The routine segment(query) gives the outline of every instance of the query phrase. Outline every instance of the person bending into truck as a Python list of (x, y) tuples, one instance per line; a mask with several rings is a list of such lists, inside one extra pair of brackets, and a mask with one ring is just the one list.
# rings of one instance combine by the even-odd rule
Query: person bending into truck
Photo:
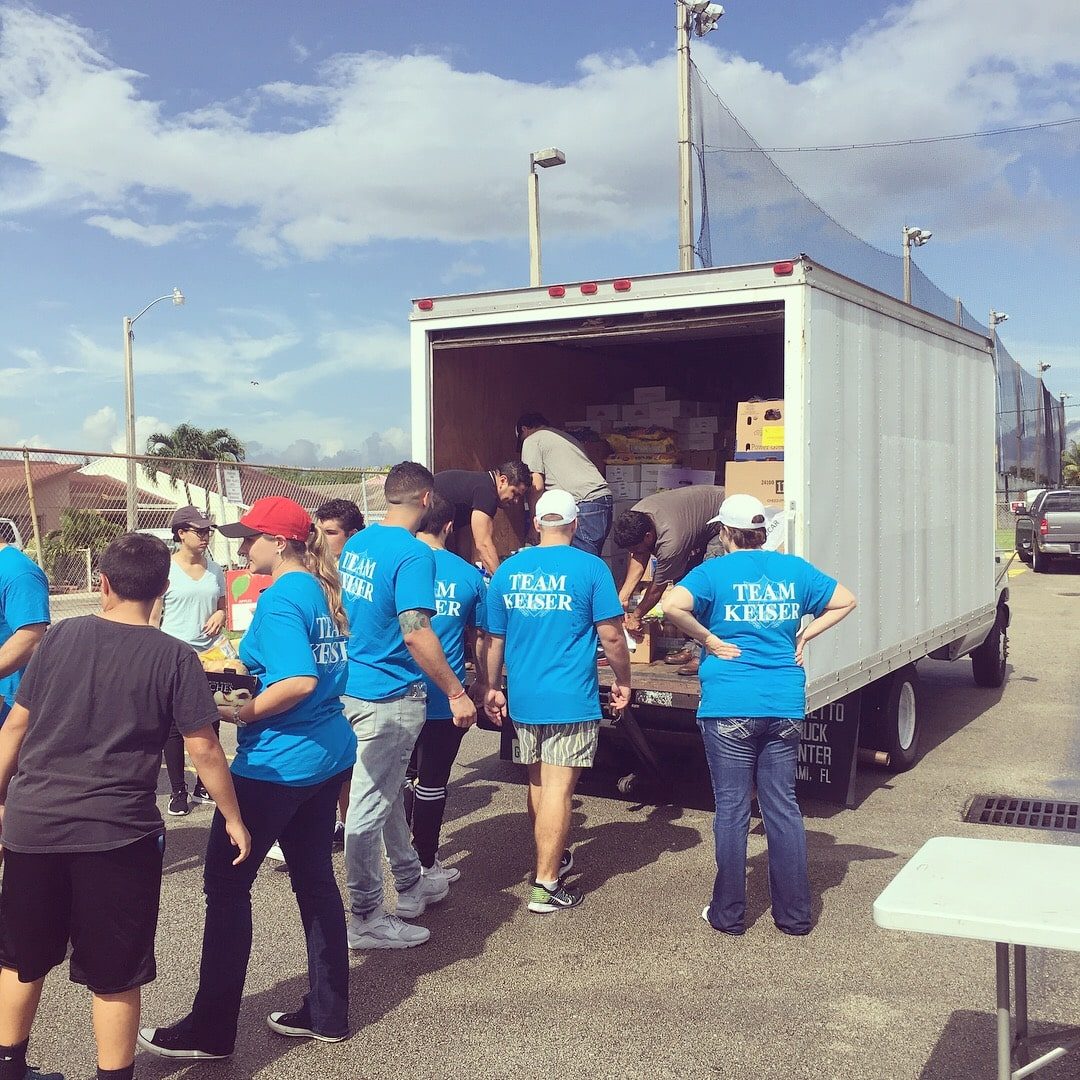
[(49, 583), (43, 571), (16, 546), (15, 530), (9, 522), (0, 522), (0, 725), (14, 702), (22, 675), (44, 636), (50, 622)]
[(451, 539), (455, 552), (465, 557), (468, 552), (468, 537), (472, 537), (472, 554), (490, 576), (501, 563), (494, 541), (494, 518), (499, 508), (520, 504), (530, 484), (530, 472), (520, 460), (510, 460), (493, 469), (482, 472), (459, 470), (447, 470), (434, 475), (434, 490), (454, 506), (454, 515)]
[[(433, 550), (436, 564), (435, 594), (436, 609), (431, 626), (439, 638), (448, 662), (458, 679), (464, 682), (467, 651), (477, 658), (476, 679), (471, 689), (473, 700), (483, 703), (485, 695), (484, 675), (478, 648), (478, 633), (484, 629), (486, 585), (480, 571), (446, 549), (446, 540), (452, 528), (453, 507), (436, 492), (418, 528), (417, 538)], [(453, 723), (451, 706), (445, 694), (433, 680), (425, 676), (427, 695), (426, 718), (415, 747), (410, 771), (412, 782), (406, 794), (413, 843), (425, 875), (442, 876), (452, 882), (460, 877), (459, 869), (443, 867), (437, 856), (447, 797), (447, 783), (466, 729)]]
[(523, 461), (531, 472), (531, 488), (526, 499), (532, 508), (547, 487), (568, 491), (574, 498), (578, 506), (578, 523), (572, 545), (592, 554), (600, 556), (612, 525), (613, 505), (612, 492), (605, 479), (587, 455), (580, 443), (565, 432), (554, 429), (541, 413), (524, 413), (518, 420), (516, 431)]
[[(333, 560), (338, 560), (347, 540), (365, 527), (365, 517), (355, 502), (345, 499), (332, 499), (320, 505), (315, 512), (315, 519), (321, 528)], [(344, 850), (344, 826), (349, 800), (350, 781), (343, 782), (338, 802), (338, 820), (335, 824), (334, 845), (336, 850)], [(270, 851), (271, 858), (280, 853), (280, 847), (276, 845)]]
[[(622, 514), (615, 525), (614, 540), (616, 545), (630, 554), (626, 576), (619, 593), (621, 602), (627, 607), (646, 572), (650, 559), (655, 557), (653, 580), (647, 586), (641, 599), (626, 616), (626, 630), (633, 635), (641, 634), (643, 618), (658, 604), (668, 587), (704, 560), (709, 543), (720, 531), (714, 519), (724, 497), (724, 488), (703, 485), (658, 492), (646, 497)], [(697, 651), (692, 644), (666, 658), (665, 663), (681, 665), (679, 674), (697, 675), (699, 666)]]
[[(425, 720), (425, 674), (447, 697), (454, 724), (465, 729), (475, 722), (476, 710), (457, 674), (448, 663), (431, 621), (437, 610), (435, 593), (436, 563), (434, 552), (414, 535), (431, 501), (434, 479), (428, 470), (415, 462), (401, 462), (386, 475), (385, 494), (389, 508), (383, 522), (370, 525), (346, 543), (339, 565), (344, 602), (352, 629), (348, 647), (348, 674), (343, 704), (359, 744), (346, 822), (345, 857), (349, 903), (348, 941), (351, 949), (403, 949), (427, 942), (430, 931), (401, 921), (420, 917), (428, 905), (446, 897), (450, 883), (444, 875), (425, 875), (412, 843), (404, 808), (403, 791), (410, 757)], [(384, 902), (383, 861), (384, 844), (397, 889), (396, 914), (386, 913)]]
[[(618, 711), (629, 706), (631, 669), (623, 628), (623, 610), (608, 568), (602, 559), (572, 547), (579, 508), (568, 492), (550, 488), (537, 500), (535, 526), (540, 536), (539, 546), (525, 549), (504, 562), (491, 581), (487, 595), (486, 712), (498, 727), (509, 713), (528, 773), (527, 808), (533, 824), (536, 849), (536, 871), (528, 904), (529, 911), (544, 914), (576, 906), (584, 899), (581, 891), (565, 883), (574, 861), (567, 846), (573, 794), (582, 769), (591, 766), (597, 748), (601, 713), (596, 658), (598, 638), (612, 670), (611, 706)], [(509, 701), (500, 689), (505, 654)]]
[(665, 600), (665, 616), (704, 648), (706, 655), (700, 670), (701, 698), (698, 716), (715, 798), (714, 831), (717, 869), (712, 898), (701, 915), (714, 929), (738, 936), (745, 930), (747, 840), (752, 787), (754, 783), (767, 837), (772, 915), (776, 926), (785, 934), (804, 935), (812, 928), (804, 823), (795, 793), (796, 764), (806, 706), (804, 661), (807, 644), (850, 614), (857, 604), (853, 593), (798, 556), (761, 550), (766, 540), (764, 504), (750, 495), (738, 494), (725, 499), (715, 519), (726, 555), (703, 563), (679, 582)]

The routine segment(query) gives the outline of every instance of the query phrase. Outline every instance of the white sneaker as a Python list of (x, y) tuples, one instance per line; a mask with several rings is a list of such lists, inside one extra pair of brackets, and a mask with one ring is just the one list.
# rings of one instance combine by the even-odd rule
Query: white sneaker
[(348, 947), (353, 950), (374, 949), (404, 949), (425, 943), (430, 938), (430, 931), (425, 928), (411, 925), (380, 908), (365, 917), (350, 915), (347, 927)]
[(412, 919), (420, 917), (424, 912), (428, 904), (443, 900), (449, 893), (450, 881), (444, 876), (426, 876), (422, 873), (419, 879), (409, 888), (398, 893), (396, 914), (399, 918)]
[(285, 856), (278, 842), (274, 842), (267, 852), (267, 858), (283, 863), (287, 862)]
[(458, 880), (461, 875), (460, 870), (455, 867), (444, 867), (437, 857), (430, 868), (422, 868), (421, 872), (424, 877), (441, 878), (448, 882), (453, 882)]

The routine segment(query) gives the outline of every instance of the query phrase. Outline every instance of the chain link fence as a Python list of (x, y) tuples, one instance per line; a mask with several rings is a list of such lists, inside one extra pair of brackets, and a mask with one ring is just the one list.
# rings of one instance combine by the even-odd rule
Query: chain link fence
[[(311, 513), (330, 500), (345, 499), (357, 504), (367, 523), (381, 521), (386, 512), (383, 471), (360, 469), (313, 469), (274, 465), (145, 456), (131, 459), (124, 455), (16, 447), (0, 447), (0, 541), (13, 542), (39, 563), (49, 578), (54, 619), (96, 610), (98, 603), (97, 562), (107, 543), (127, 529), (129, 461), (134, 461), (136, 528), (171, 542), (170, 519), (177, 507), (193, 504), (219, 525), (237, 521), (255, 500), (273, 495), (291, 498)], [(211, 536), (210, 555), (225, 568), (237, 566), (239, 541), (231, 541), (215, 532)]]

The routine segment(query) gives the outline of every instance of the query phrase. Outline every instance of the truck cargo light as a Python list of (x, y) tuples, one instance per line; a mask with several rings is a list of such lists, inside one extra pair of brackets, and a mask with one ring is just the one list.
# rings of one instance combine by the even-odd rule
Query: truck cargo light
[(555, 285), (548, 288), (548, 295), (552, 298), (563, 298), (566, 294), (566, 290), (565, 286), (559, 285)]
[(775, 276), (789, 276), (793, 274), (794, 268), (794, 263), (790, 261), (785, 261), (774, 264), (773, 271)]
[(421, 311), (429, 311), (433, 310), (434, 302), (432, 299), (422, 299), (417, 301), (417, 308)]
[(595, 295), (598, 291), (598, 285), (594, 282), (587, 282), (580, 285), (580, 290), (583, 295)]
[(630, 279), (616, 279), (613, 283), (614, 290), (618, 292), (622, 292), (631, 291), (632, 283)]

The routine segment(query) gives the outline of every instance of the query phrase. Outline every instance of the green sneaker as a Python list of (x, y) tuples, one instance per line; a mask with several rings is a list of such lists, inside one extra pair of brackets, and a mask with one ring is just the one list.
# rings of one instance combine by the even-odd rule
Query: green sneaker
[(553, 890), (539, 883), (534, 881), (527, 910), (534, 913), (549, 913), (574, 907), (582, 903), (583, 899), (583, 894), (581, 890), (565, 885), (560, 881)]

